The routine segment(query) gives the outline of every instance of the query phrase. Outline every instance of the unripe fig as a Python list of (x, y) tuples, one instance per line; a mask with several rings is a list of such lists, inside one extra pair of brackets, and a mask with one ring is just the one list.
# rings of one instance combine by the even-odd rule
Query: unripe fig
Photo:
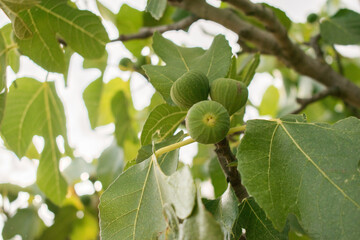
[(189, 110), (186, 117), (186, 127), (190, 136), (195, 140), (200, 143), (207, 144), (211, 144), (216, 143), (220, 141), (225, 138), (229, 130), (230, 126), (230, 119), (229, 115), (227, 111), (221, 104), (214, 101), (205, 100), (197, 103), (192, 106)]
[(220, 78), (213, 81), (211, 85), (210, 91), (210, 95), (211, 99), (222, 104), (227, 110), (230, 116), (237, 111), (243, 107), (246, 103), (248, 96), (248, 92), (247, 88), (245, 84), (239, 81), (233, 79), (225, 78)]
[(119, 66), (120, 70), (125, 71), (129, 71), (133, 70), (134, 63), (130, 60), (132, 59), (126, 58), (122, 58), (119, 63)]
[(313, 13), (312, 13), (308, 15), (307, 18), (307, 22), (310, 23), (315, 23), (318, 19), (319, 18), (317, 14)]
[(175, 104), (182, 108), (188, 109), (194, 104), (200, 101), (206, 100), (210, 91), (209, 82), (206, 76), (201, 72), (196, 70), (192, 70), (184, 74), (174, 82), (171, 88), (170, 94), (171, 98)]

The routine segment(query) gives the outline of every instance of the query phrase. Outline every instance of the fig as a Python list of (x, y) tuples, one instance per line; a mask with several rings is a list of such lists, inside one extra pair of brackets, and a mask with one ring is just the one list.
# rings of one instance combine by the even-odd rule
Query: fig
[(171, 88), (170, 95), (173, 102), (177, 105), (182, 108), (189, 109), (193, 105), (198, 102), (208, 99), (209, 90), (210, 92), (209, 82), (206, 76), (201, 72), (196, 70), (192, 70), (184, 74), (174, 82)]
[(307, 18), (307, 22), (310, 23), (314, 23), (318, 20), (319, 16), (317, 14), (313, 13), (312, 13), (308, 15)]
[(233, 79), (227, 78), (220, 78), (213, 81), (210, 88), (210, 95), (211, 99), (222, 104), (227, 110), (230, 116), (236, 112), (240, 109), (246, 104), (248, 96), (248, 91), (246, 85), (242, 82)]
[(189, 110), (186, 117), (186, 127), (190, 136), (195, 140), (200, 143), (207, 144), (211, 144), (216, 143), (220, 141), (225, 138), (229, 130), (230, 126), (230, 119), (229, 115), (227, 111), (220, 103), (214, 101), (207, 100), (196, 103)]

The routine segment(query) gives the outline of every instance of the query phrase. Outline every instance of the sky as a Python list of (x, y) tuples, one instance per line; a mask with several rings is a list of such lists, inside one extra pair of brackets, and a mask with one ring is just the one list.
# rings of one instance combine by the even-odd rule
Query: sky
[[(68, 87), (66, 89), (61, 75), (52, 73), (49, 74), (49, 80), (56, 80), (58, 94), (63, 101), (67, 120), (69, 143), (75, 150), (75, 155), (82, 157), (89, 162), (100, 155), (103, 149), (110, 145), (113, 140), (114, 125), (112, 124), (92, 130), (87, 116), (87, 112), (82, 97), (82, 91), (94, 80), (101, 75), (97, 69), (82, 69), (82, 58), (76, 54), (71, 58), (71, 67), (69, 71)], [(163, 35), (178, 44), (208, 48), (212, 41), (211, 37), (203, 33), (202, 29), (214, 34), (224, 34), (235, 52), (239, 50), (236, 34), (215, 23), (201, 20), (191, 26), (188, 33), (181, 31), (171, 31)], [(20, 160), (11, 152), (5, 149), (0, 139), (0, 182), (9, 182), (25, 186), (35, 182), (36, 170), (39, 161), (25, 158)], [(285, 11), (294, 22), (305, 22), (308, 14), (319, 10), (327, 0), (268, 0), (264, 1), (254, 0), (254, 2), (266, 2)], [(130, 72), (123, 72), (118, 69), (118, 63), (121, 58), (132, 57), (128, 50), (119, 42), (108, 44), (107, 49), (109, 56), (108, 67), (104, 76), (104, 81), (108, 82), (115, 77), (120, 77), (125, 80), (130, 77)], [(148, 105), (155, 90), (141, 75), (134, 73), (132, 77), (131, 86), (132, 95), (135, 108), (140, 110)], [(262, 93), (271, 85), (281, 88), (282, 84), (280, 79), (274, 78), (268, 74), (257, 74), (249, 89), (251, 101), (256, 105), (260, 104)], [(19, 73), (15, 74), (8, 68), (8, 80), (9, 86), (14, 79), (25, 76), (32, 77), (41, 81), (45, 80), (47, 72), (33, 63), (27, 57), (21, 57), (21, 68)], [(146, 0), (99, 0), (114, 12), (118, 11), (121, 5), (125, 3), (140, 10), (145, 10)], [(196, 143), (182, 148), (180, 152), (180, 157), (184, 163), (191, 164), (191, 159), (196, 153)], [(336, 47), (345, 55), (352, 57), (360, 57), (360, 51), (358, 47), (343, 47)], [(78, 7), (86, 8), (98, 13), (95, 2), (91, 0), (77, 0)], [(355, 0), (342, 0), (343, 4), (356, 11), (360, 11), (360, 2)], [(115, 27), (107, 22), (103, 22), (111, 39), (117, 38), (118, 33)], [(247, 110), (246, 120), (259, 117), (257, 111), (249, 106)], [(93, 191), (86, 180), (84, 186), (79, 191), (84, 193)], [(2, 12), (0, 18), (0, 26), (10, 22)], [(218, 6), (221, 2), (217, 0), (207, 0), (211, 5)], [(61, 165), (62, 170), (69, 163), (69, 159), (63, 159)], [(40, 150), (42, 143), (38, 136), (36, 142)]]

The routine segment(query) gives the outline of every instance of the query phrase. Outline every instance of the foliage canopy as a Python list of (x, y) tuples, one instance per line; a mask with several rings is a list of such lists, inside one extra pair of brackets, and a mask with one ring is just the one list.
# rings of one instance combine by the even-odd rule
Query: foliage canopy
[[(116, 14), (96, 0), (98, 11), (83, 10), (69, 0), (0, 0), (0, 7), (11, 22), (0, 29), (0, 132), (5, 148), (19, 158), (26, 158), (38, 163), (36, 181), (33, 185), (22, 187), (9, 183), (0, 183), (0, 215), (4, 218), (3, 239), (11, 239), (17, 235), (24, 239), (141, 239), (345, 239), (354, 240), (360, 237), (360, 151), (358, 147), (360, 143), (360, 59), (342, 56), (337, 45), (360, 45), (360, 13), (342, 7), (341, 2), (329, 0), (323, 10), (308, 17), (308, 23), (294, 23), (284, 11), (264, 3), (256, 4), (247, 0), (227, 0), (215, 7), (202, 0), (148, 0), (144, 12), (124, 4)], [(170, 90), (176, 80), (191, 70), (199, 71), (209, 80), (210, 89), (213, 80), (229, 78), (240, 82), (249, 89), (249, 98), (244, 106), (230, 116), (230, 129), (224, 139), (214, 144), (197, 144), (187, 129), (189, 118), (188, 110), (176, 105), (170, 95)], [(59, 85), (65, 89), (74, 54), (83, 57), (83, 68), (96, 68), (102, 73), (87, 86), (82, 95), (91, 128), (95, 129), (110, 124), (114, 126), (114, 142), (90, 163), (79, 156), (68, 140), (68, 124), (63, 101), (59, 94)], [(208, 48), (181, 46), (165, 33), (175, 30), (191, 33), (191, 27), (202, 24), (201, 19), (210, 20), (235, 33), (238, 38), (237, 42), (229, 41), (228, 35), (204, 33), (212, 42)], [(109, 66), (110, 46), (120, 41), (132, 55), (116, 63), (121, 71), (130, 72), (129, 79), (116, 78), (104, 81)], [(130, 83), (140, 77), (146, 79), (155, 89), (150, 105), (140, 110), (135, 108)], [(8, 72), (19, 73), (22, 66), (29, 63), (29, 59), (49, 73), (45, 80), (27, 76), (10, 79)], [(197, 152), (190, 165), (179, 160), (179, 148), (192, 143)], [(89, 195), (79, 194), (75, 186), (83, 180), (84, 172), (95, 191)], [(53, 224), (45, 223), (38, 213), (40, 206), (46, 206), (54, 215)], [(12, 210), (22, 191), (28, 194), (27, 206)], [(119, 37), (110, 40), (106, 27), (107, 23), (118, 29)], [(264, 86), (263, 76), (272, 76), (282, 83)], [(65, 169), (60, 168), (62, 160), (71, 158), (71, 162)], [(44, 142), (42, 149), (35, 147), (39, 136)], [(257, 104), (258, 87), (264, 90)], [(216, 112), (208, 120), (216, 122)], [(63, 79), (54, 77), (54, 72), (62, 75)]]

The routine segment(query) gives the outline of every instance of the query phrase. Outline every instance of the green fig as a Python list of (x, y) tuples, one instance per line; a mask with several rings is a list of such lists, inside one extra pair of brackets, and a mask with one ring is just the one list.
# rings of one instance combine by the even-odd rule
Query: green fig
[(177, 105), (182, 108), (188, 109), (194, 104), (200, 101), (206, 100), (210, 91), (209, 82), (206, 76), (201, 72), (196, 70), (192, 70), (184, 74), (174, 82), (171, 88), (170, 95), (173, 102)]
[(213, 144), (218, 142), (225, 138), (229, 130), (230, 126), (230, 119), (229, 115), (227, 111), (221, 104), (214, 101), (205, 100), (197, 103), (192, 106), (189, 110), (186, 117), (186, 127), (190, 136), (195, 140), (200, 143), (207, 144)]
[(213, 81), (211, 85), (210, 91), (210, 95), (211, 99), (222, 104), (227, 110), (230, 116), (242, 108), (246, 104), (248, 96), (248, 91), (246, 85), (242, 82), (233, 79), (225, 78), (220, 78)]

